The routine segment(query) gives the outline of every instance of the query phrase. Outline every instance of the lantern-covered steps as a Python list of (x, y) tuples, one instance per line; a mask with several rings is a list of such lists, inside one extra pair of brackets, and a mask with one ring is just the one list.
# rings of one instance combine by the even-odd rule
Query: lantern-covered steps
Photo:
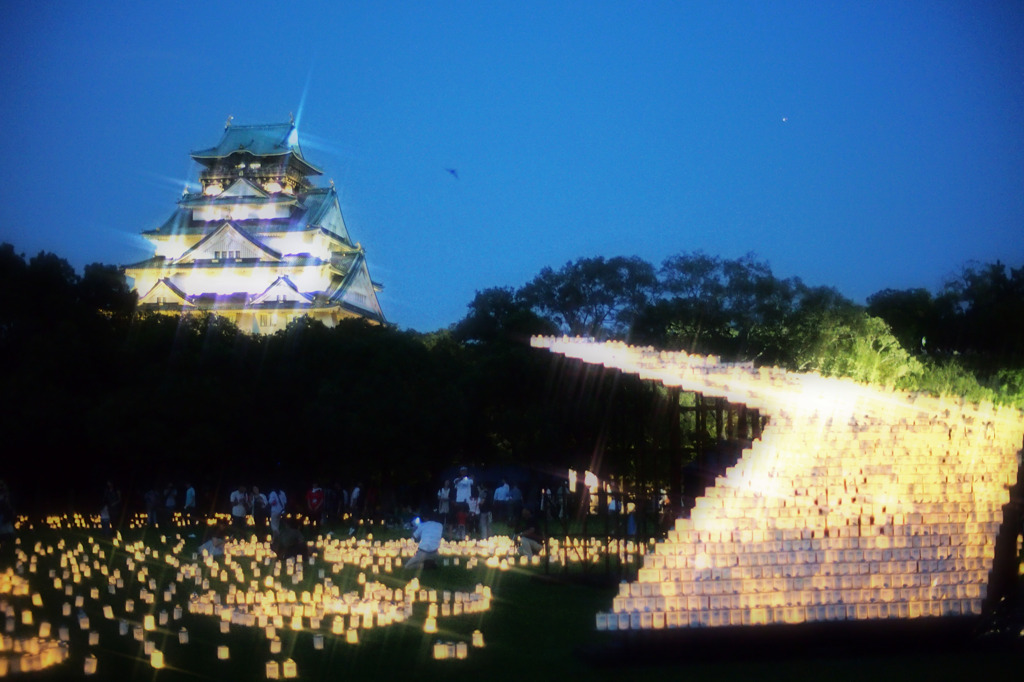
[(769, 421), (760, 438), (698, 499), (689, 519), (680, 520), (646, 558), (635, 583), (623, 584), (610, 612), (597, 615), (598, 629), (660, 629), (978, 615), (982, 611), (1008, 487), (1014, 482), (1024, 424), (1018, 411), (882, 390), (840, 380), (742, 364), (725, 364), (714, 358), (566, 338), (534, 338), (533, 345), (691, 391), (757, 407)]

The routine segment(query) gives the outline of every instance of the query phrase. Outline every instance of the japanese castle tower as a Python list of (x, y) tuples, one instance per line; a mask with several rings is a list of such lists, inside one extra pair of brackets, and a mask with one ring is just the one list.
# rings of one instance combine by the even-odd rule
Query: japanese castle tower
[(207, 311), (230, 319), (242, 330), (264, 334), (283, 329), (294, 319), (307, 315), (331, 327), (344, 318), (360, 317), (382, 324), (385, 320), (375, 293), (382, 288), (370, 278), (363, 247), (349, 237), (333, 182), (327, 189), (314, 186), (310, 180), (323, 172), (303, 157), (294, 123), (242, 126), (229, 124), (217, 146), (190, 154), (202, 166), (199, 192), (185, 191), (174, 214), (159, 228), (142, 233), (155, 249), (152, 258), (125, 268), (139, 294), (139, 310), (170, 313)]

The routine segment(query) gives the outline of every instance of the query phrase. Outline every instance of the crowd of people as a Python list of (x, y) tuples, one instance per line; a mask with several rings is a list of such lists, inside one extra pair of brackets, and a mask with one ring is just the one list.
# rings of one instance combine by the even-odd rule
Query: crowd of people
[[(125, 494), (112, 479), (106, 481), (99, 495), (98, 514), (104, 534), (113, 535), (135, 511), (143, 511), (146, 527), (163, 532), (180, 530), (188, 537), (201, 538), (201, 548), (213, 554), (220, 554), (227, 539), (268, 534), (276, 551), (282, 556), (301, 556), (308, 551), (302, 528), (315, 532), (324, 531), (357, 534), (365, 518), (383, 519), (413, 531), (422, 553), (413, 566), (433, 559), (441, 540), (485, 539), (496, 533), (513, 534), (525, 556), (536, 552), (543, 539), (538, 520), (563, 518), (567, 514), (568, 492), (564, 484), (554, 492), (549, 488), (533, 488), (527, 501), (517, 480), (498, 479), (492, 488), (476, 479), (466, 466), (459, 469), (457, 476), (444, 480), (432, 499), (424, 500), (417, 518), (413, 505), (384, 509), (377, 502), (377, 491), (366, 491), (361, 481), (347, 487), (337, 483), (325, 486), (316, 481), (299, 493), (286, 492), (283, 488), (240, 484), (229, 492), (218, 494), (215, 487), (200, 492), (190, 480), (153, 485)], [(0, 542), (14, 538), (15, 516), (8, 488), (0, 480)]]

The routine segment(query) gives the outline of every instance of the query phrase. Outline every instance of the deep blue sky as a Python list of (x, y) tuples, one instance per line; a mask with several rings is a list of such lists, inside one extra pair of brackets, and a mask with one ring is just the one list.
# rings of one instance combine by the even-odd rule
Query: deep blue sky
[(657, 265), (669, 255), (696, 249), (731, 258), (753, 251), (781, 276), (834, 286), (857, 301), (882, 288), (937, 287), (970, 259), (1024, 264), (1024, 2), (526, 2), (124, 3), (11, 1), (0, 4), (0, 114), (9, 155), (0, 172), (0, 238), (28, 255), (51, 250), (79, 267), (91, 262), (126, 264), (149, 256), (139, 233), (169, 216), (185, 182), (198, 177), (188, 152), (217, 144), (229, 113), (237, 124), (283, 122), (295, 111), (306, 156), (337, 182), (350, 234), (366, 247), (372, 276), (386, 287), (380, 299), (390, 322), (427, 332), (461, 320), (476, 291), (494, 286), (522, 286), (547, 265), (557, 267), (582, 256), (637, 255)]

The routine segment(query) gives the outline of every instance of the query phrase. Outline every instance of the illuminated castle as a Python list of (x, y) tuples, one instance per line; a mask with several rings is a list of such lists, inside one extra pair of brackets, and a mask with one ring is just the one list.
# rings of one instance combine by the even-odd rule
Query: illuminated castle
[(190, 154), (202, 167), (199, 193), (184, 193), (171, 217), (159, 228), (142, 233), (155, 247), (152, 258), (125, 268), (139, 294), (139, 310), (172, 313), (207, 311), (232, 320), (241, 330), (267, 334), (284, 328), (292, 320), (305, 315), (333, 327), (342, 318), (360, 317), (382, 324), (385, 320), (375, 293), (381, 288), (371, 280), (362, 246), (350, 239), (333, 185), (327, 188), (315, 187), (310, 180), (322, 172), (303, 157), (294, 123), (232, 127), (229, 120), (218, 146)]
[(621, 630), (777, 624), (981, 614), (1008, 489), (1016, 480), (1024, 423), (1020, 411), (882, 390), (842, 380), (744, 364), (721, 364), (717, 358), (569, 339), (533, 338), (532, 345), (682, 389), (752, 406), (769, 419), (761, 437), (697, 501), (690, 518), (677, 520), (674, 529), (646, 555), (636, 583), (622, 583), (610, 611), (597, 616), (597, 629)]

